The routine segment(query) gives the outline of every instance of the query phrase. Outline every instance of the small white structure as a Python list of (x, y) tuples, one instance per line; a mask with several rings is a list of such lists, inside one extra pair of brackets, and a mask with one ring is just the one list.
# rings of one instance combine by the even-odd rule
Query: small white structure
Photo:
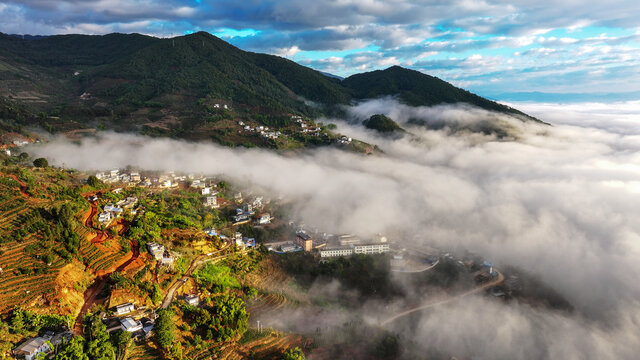
[(269, 213), (264, 213), (260, 215), (261, 216), (257, 219), (257, 223), (260, 224), (268, 224), (271, 222), (271, 218)]
[(210, 207), (217, 208), (218, 206), (217, 200), (217, 196), (207, 196), (204, 205), (208, 207)]
[(98, 218), (98, 222), (103, 223), (107, 223), (112, 220), (112, 217), (111, 212), (103, 212), (99, 214)]
[(238, 232), (236, 232), (235, 235), (235, 242), (237, 246), (244, 246), (243, 237), (242, 233)]
[(198, 306), (199, 304), (199, 297), (196, 295), (188, 295), (190, 296), (186, 296), (185, 299), (184, 298), (186, 304), (194, 306)]
[(209, 195), (211, 192), (211, 188), (209, 187), (204, 187), (203, 189), (202, 187), (201, 194), (204, 195)]
[(164, 246), (161, 245), (156, 243), (150, 243), (146, 245), (149, 251), (154, 257), (157, 260), (161, 260), (163, 257), (165, 250)]
[(126, 304), (117, 305), (116, 308), (116, 314), (119, 315), (123, 315), (131, 312), (135, 310), (135, 308), (134, 304), (130, 303), (124, 303)]
[(174, 263), (175, 259), (176, 258), (172, 257), (168, 251), (164, 251), (163, 255), (160, 260), (161, 265), (170, 266)]
[(138, 200), (137, 197), (128, 197), (125, 199), (121, 200), (117, 202), (117, 205), (122, 207), (123, 208), (132, 208), (136, 204)]
[(124, 331), (131, 332), (131, 333), (142, 330), (144, 328), (143, 327), (140, 321), (135, 320), (132, 318), (128, 317), (121, 320), (121, 326)]
[(25, 342), (12, 351), (15, 356), (24, 356), (25, 359), (28, 360), (36, 359), (39, 353), (47, 353), (51, 350), (48, 344), (46, 339), (42, 337), (37, 337), (29, 340)]

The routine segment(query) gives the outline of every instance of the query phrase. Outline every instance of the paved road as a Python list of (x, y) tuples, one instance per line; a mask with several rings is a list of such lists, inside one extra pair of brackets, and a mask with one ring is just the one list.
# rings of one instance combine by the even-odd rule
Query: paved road
[(505, 278), (501, 272), (498, 272), (498, 276), (491, 281), (478, 286), (466, 292), (457, 295), (453, 297), (442, 299), (443, 300), (432, 301), (421, 305), (396, 314), (389, 318), (381, 322), (380, 325), (384, 327), (386, 325), (402, 317), (406, 316), (415, 312), (419, 311), (436, 306), (441, 305), (455, 301), (472, 294), (480, 292), (486, 289), (497, 285), (503, 282)]

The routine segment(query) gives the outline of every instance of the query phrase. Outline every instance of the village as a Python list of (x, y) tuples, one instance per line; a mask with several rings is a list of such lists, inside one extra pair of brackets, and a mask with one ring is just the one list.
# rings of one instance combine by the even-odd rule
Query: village
[[(197, 263), (203, 264), (210, 260), (218, 261), (233, 253), (254, 251), (259, 247), (277, 255), (292, 254), (297, 252), (311, 254), (317, 263), (322, 263), (343, 257), (381, 255), (387, 256), (391, 272), (402, 274), (418, 273), (431, 270), (443, 261), (451, 263), (462, 271), (471, 273), (479, 289), (486, 289), (493, 297), (506, 297), (511, 289), (518, 286), (517, 278), (510, 278), (502, 285), (502, 275), (494, 269), (493, 265), (479, 258), (470, 256), (459, 258), (432, 248), (422, 247), (406, 247), (402, 241), (391, 240), (381, 233), (371, 237), (361, 237), (355, 234), (331, 234), (306, 225), (299, 220), (276, 218), (272, 212), (283, 205), (282, 198), (274, 202), (264, 195), (245, 193), (235, 189), (219, 178), (190, 174), (144, 172), (128, 168), (95, 173), (86, 180), (90, 183), (92, 177), (103, 183), (112, 195), (108, 196), (103, 195), (104, 191), (88, 195), (86, 199), (95, 208), (98, 227), (105, 230), (125, 222), (133, 222), (147, 211), (141, 203), (141, 197), (160, 192), (185, 192), (197, 196), (202, 207), (218, 214), (227, 214), (223, 226), (202, 228), (200, 232), (209, 239), (218, 239), (223, 244), (220, 250), (203, 253), (194, 259), (188, 272), (174, 282), (168, 289), (162, 302), (155, 306), (133, 301), (112, 304), (99, 314), (108, 332), (123, 331), (130, 333), (133, 339), (143, 341), (152, 336), (158, 310), (166, 308), (174, 301), (198, 308), (202, 299), (196, 288), (181, 290), (191, 278)], [(157, 269), (172, 272), (184, 254), (171, 247), (171, 243), (159, 239), (146, 243), (142, 251), (148, 254)], [(47, 354), (55, 344), (72, 335), (71, 330), (46, 334), (26, 340), (12, 352), (27, 359), (34, 359), (40, 354)], [(245, 236), (242, 229), (262, 229), (268, 234), (270, 229), (283, 226), (288, 230), (276, 237), (262, 238), (260, 242), (253, 236)], [(136, 197), (130, 190), (138, 188)]]

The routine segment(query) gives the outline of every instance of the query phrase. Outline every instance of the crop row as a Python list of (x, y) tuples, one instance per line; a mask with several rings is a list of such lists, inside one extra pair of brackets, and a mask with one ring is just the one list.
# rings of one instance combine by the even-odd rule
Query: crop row
[(0, 220), (0, 228), (1, 228), (8, 224), (15, 218), (30, 209), (30, 208), (25, 205), (26, 204), (21, 204), (21, 205), (7, 211), (2, 211), (3, 217), (4, 218)]
[(102, 270), (106, 269), (110, 267), (119, 260), (122, 256), (123, 255), (119, 253), (116, 253), (109, 255), (102, 258), (95, 262), (94, 264), (91, 264), (88, 266), (96, 270)]
[(12, 296), (3, 296), (0, 302), (0, 311), (12, 308), (18, 305), (29, 304), (38, 297), (43, 296), (50, 296), (55, 294), (55, 287), (53, 283), (51, 283), (44, 286), (40, 286), (37, 290), (32, 291), (28, 293), (19, 293)]
[(57, 274), (48, 274), (36, 276), (31, 275), (24, 277), (16, 277), (8, 280), (2, 283), (2, 286), (0, 291), (0, 295), (2, 295), (22, 290), (35, 291), (39, 289), (41, 285), (54, 282), (57, 275)]

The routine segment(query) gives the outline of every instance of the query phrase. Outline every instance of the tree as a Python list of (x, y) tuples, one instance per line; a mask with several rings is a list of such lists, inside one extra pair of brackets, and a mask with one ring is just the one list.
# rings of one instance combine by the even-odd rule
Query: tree
[(18, 155), (18, 160), (21, 162), (23, 162), (29, 159), (29, 154), (25, 152), (23, 152)]
[(166, 350), (170, 349), (176, 337), (175, 332), (176, 329), (175, 324), (172, 319), (173, 314), (170, 310), (165, 309), (158, 311), (158, 318), (155, 323), (154, 330), (156, 334), (156, 340), (159, 345)]
[(385, 333), (379, 341), (375, 348), (375, 353), (378, 357), (385, 358), (396, 358), (400, 352), (400, 348), (398, 336), (389, 333)]
[(131, 341), (131, 333), (127, 331), (120, 331), (117, 335), (117, 336), (116, 340), (118, 353), (117, 358), (120, 359), (124, 359), (127, 349)]
[(234, 295), (223, 295), (225, 296), (220, 296), (215, 299), (215, 311), (210, 326), (216, 330), (217, 334), (215, 338), (218, 342), (231, 340), (232, 338), (242, 336), (248, 327), (248, 315), (245, 306), (244, 301), (240, 298)]
[(55, 357), (55, 360), (89, 360), (89, 357), (85, 354), (84, 350), (85, 340), (80, 336), (76, 336), (71, 339), (71, 342), (60, 344), (58, 352)]
[(87, 182), (88, 185), (95, 188), (100, 187), (102, 186), (103, 182), (93, 175), (92, 175), (88, 177)]
[(304, 354), (300, 348), (298, 347), (294, 347), (296, 348), (290, 348), (286, 350), (281, 358), (281, 360), (305, 360), (306, 358)]
[(48, 163), (47, 159), (43, 158), (38, 158), (33, 161), (33, 164), (35, 167), (44, 168), (49, 166)]
[(106, 330), (106, 326), (98, 316), (93, 316), (88, 319), (89, 325), (88, 333), (90, 340), (88, 344), (87, 352), (91, 360), (111, 360), (115, 359), (115, 351), (110, 341), (109, 336)]
[(151, 299), (152, 300), (154, 304), (156, 304), (160, 303), (163, 299), (162, 293), (159, 285), (158, 284), (154, 284), (152, 292)]
[(11, 329), (13, 333), (18, 333), (22, 331), (24, 327), (24, 315), (22, 311), (23, 310), (17, 309), (13, 311), (13, 316), (11, 320)]
[(176, 360), (182, 360), (183, 358), (183, 347), (181, 343), (180, 342), (176, 342), (171, 348), (170, 354), (171, 352), (171, 357)]

